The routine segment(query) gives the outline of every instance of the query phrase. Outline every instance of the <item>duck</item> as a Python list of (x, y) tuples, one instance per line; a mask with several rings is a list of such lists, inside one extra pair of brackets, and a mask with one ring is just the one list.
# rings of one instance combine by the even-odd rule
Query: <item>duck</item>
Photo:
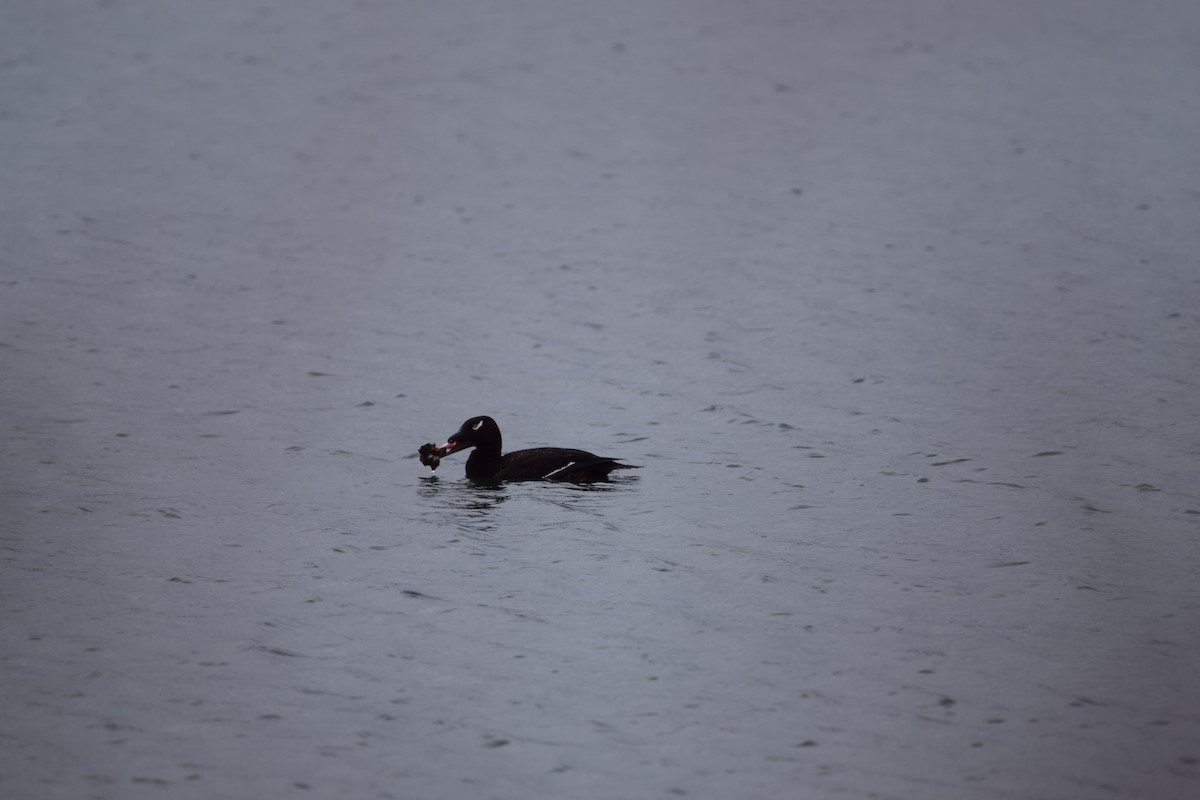
[(522, 481), (541, 480), (586, 483), (608, 480), (611, 471), (639, 468), (635, 465), (622, 464), (613, 459), (577, 449), (553, 447), (534, 448), (518, 450), (502, 455), (502, 438), (499, 426), (491, 416), (476, 416), (469, 419), (436, 450), (437, 456), (442, 457), (470, 448), (475, 448), (467, 460), (465, 468), (467, 478), (474, 481)]

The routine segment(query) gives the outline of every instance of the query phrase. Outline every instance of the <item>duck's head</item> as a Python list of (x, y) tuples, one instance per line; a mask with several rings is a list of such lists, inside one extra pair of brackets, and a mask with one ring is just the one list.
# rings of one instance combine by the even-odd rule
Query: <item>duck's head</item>
[(447, 441), (438, 448), (446, 455), (471, 447), (484, 446), (494, 446), (497, 451), (500, 447), (501, 437), (499, 427), (491, 417), (485, 416), (476, 416), (465, 421), (457, 431), (449, 437)]

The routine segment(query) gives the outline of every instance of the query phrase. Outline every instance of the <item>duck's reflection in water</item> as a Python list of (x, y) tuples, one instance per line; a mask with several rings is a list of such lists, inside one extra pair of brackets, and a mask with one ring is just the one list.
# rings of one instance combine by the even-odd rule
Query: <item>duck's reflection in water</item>
[(486, 534), (496, 529), (492, 511), (511, 497), (503, 484), (483, 484), (460, 480), (444, 481), (435, 476), (426, 476), (421, 478), (417, 488), (417, 495), (425, 518), (436, 517), (441, 524), (450, 524), (466, 534)]
[(544, 519), (538, 508), (556, 508), (590, 516), (605, 517), (612, 511), (611, 503), (617, 499), (614, 493), (627, 492), (639, 480), (634, 476), (609, 481), (583, 484), (543, 481), (525, 482), (515, 485), (499, 482), (482, 482), (454, 479), (444, 480), (434, 476), (421, 477), (417, 490), (421, 516), (442, 526), (450, 525), (468, 536), (490, 535), (501, 521), (497, 519), (498, 506), (515, 498), (520, 500), (525, 527), (536, 530), (544, 524), (562, 525), (567, 520), (555, 515), (552, 520)]

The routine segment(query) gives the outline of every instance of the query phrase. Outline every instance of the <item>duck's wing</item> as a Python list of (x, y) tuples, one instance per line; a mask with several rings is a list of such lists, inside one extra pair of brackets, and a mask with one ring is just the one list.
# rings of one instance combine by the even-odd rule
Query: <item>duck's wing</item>
[(585, 482), (605, 479), (612, 470), (631, 467), (617, 463), (613, 458), (602, 457), (586, 451), (564, 448), (533, 448), (512, 452), (502, 457), (500, 465), (494, 476), (495, 480), (544, 480), (578, 482)]

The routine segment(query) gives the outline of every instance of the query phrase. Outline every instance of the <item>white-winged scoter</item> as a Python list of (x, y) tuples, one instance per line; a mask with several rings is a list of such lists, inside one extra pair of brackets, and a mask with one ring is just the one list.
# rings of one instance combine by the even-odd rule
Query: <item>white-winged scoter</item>
[(501, 432), (495, 421), (489, 416), (476, 416), (464, 422), (458, 431), (434, 451), (439, 458), (471, 447), (475, 448), (466, 462), (466, 477), (479, 481), (509, 481), (546, 480), (582, 483), (606, 480), (613, 470), (638, 468), (581, 450), (565, 448), (531, 448), (501, 454)]

